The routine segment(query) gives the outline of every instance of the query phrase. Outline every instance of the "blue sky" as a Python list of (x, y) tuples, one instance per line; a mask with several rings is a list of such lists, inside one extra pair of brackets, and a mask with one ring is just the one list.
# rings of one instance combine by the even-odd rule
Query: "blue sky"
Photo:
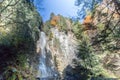
[(52, 12), (56, 14), (60, 14), (66, 17), (70, 17), (77, 16), (77, 10), (78, 10), (76, 6), (73, 4), (75, 4), (75, 0), (35, 0), (35, 2), (34, 2), (37, 7), (40, 8), (44, 8), (42, 9), (38, 9), (39, 12), (42, 17), (44, 22), (50, 18), (51, 11)]

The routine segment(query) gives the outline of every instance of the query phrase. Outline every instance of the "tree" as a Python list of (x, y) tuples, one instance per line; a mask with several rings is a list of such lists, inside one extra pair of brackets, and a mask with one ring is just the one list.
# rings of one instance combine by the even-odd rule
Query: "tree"
[[(22, 75), (21, 71), (22, 72), (24, 72), (23, 67), (25, 70), (26, 62), (28, 66), (29, 68), (31, 64), (29, 65), (28, 59), (31, 62), (34, 60), (37, 62), (36, 57), (36, 59), (33, 59), (33, 56), (35, 57), (36, 49), (36, 41), (38, 40), (39, 36), (39, 31), (38, 26), (41, 26), (41, 19), (39, 15), (33, 5), (32, 5), (28, 2), (25, 0), (5, 0), (1, 3), (0, 8), (0, 15), (1, 13), (0, 20), (0, 56), (1, 54), (0, 61), (0, 68), (1, 68), (0, 72), (5, 80), (16, 80), (14, 79), (21, 80), (23, 79), (17, 79), (19, 72), (21, 77)], [(33, 80), (35, 79), (30, 78)], [(31, 57), (32, 55), (32, 59)], [(32, 75), (31, 77), (33, 77)], [(9, 76), (9, 79), (8, 78)]]
[[(78, 15), (78, 19), (83, 19), (84, 18), (86, 14), (86, 10), (90, 10), (90, 11), (94, 9), (94, 6), (98, 3), (102, 1), (103, 0), (76, 0), (75, 5), (78, 6), (78, 13), (77, 11)], [(80, 10), (79, 8), (80, 6)]]
[[(102, 76), (107, 75), (107, 78), (108, 77), (112, 77), (112, 75), (108, 71), (106, 74), (106, 70), (114, 71), (113, 76), (114, 76), (119, 77), (117, 74), (117, 71), (120, 71), (119, 68), (120, 67), (119, 60), (120, 59), (119, 55), (120, 45), (117, 44), (120, 44), (120, 13), (120, 1), (118, 0), (104, 0), (96, 6), (96, 2), (97, 3), (100, 1), (98, 0), (91, 0), (91, 1), (95, 1), (94, 4), (91, 4), (92, 2), (86, 0), (80, 1), (82, 0), (77, 0), (77, 6), (84, 6), (79, 10), (83, 12), (78, 12), (78, 14), (83, 16), (83, 15), (87, 14), (84, 9), (91, 10), (91, 14), (93, 21), (89, 20), (90, 18), (91, 17), (87, 17), (89, 18), (82, 23), (94, 23), (95, 28), (97, 32), (91, 39), (92, 39), (91, 43), (90, 40), (86, 39), (82, 40), (79, 47), (79, 51), (78, 55), (80, 61), (81, 58), (83, 60), (78, 64), (81, 65), (87, 65), (83, 67), (91, 67), (92, 71), (90, 72), (94, 72), (95, 67), (93, 67), (91, 66), (95, 64), (94, 63), (95, 59), (92, 58), (96, 58), (94, 57), (99, 56), (103, 61), (97, 63), (99, 63), (103, 65), (98, 67), (102, 68), (102, 73), (100, 75), (102, 74)], [(88, 40), (87, 44), (86, 41), (86, 40)], [(95, 74), (99, 74), (97, 73), (95, 72)], [(104, 57), (101, 56), (105, 55), (104, 56)], [(110, 74), (111, 76), (108, 76)], [(88, 34), (87, 36), (89, 36)], [(100, 56), (99, 54), (100, 52)], [(95, 80), (97, 80), (96, 78)], [(103, 78), (102, 80), (104, 80)]]

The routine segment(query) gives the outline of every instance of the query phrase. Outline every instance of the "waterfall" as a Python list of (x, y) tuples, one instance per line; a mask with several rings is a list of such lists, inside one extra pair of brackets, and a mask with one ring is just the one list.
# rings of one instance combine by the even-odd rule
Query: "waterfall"
[(39, 68), (41, 73), (40, 76), (41, 78), (45, 78), (49, 76), (47, 72), (46, 59), (46, 53), (45, 49), (46, 45), (46, 36), (44, 32), (41, 32), (40, 39), (40, 46), (41, 50), (40, 63)]
[[(41, 32), (40, 37), (40, 38), (37, 44), (39, 45), (40, 51), (40, 57), (39, 61), (40, 59), (39, 68), (39, 72), (40, 72), (39, 76), (40, 80), (52, 80), (50, 79), (55, 80), (54, 77), (56, 77), (56, 73), (57, 74), (54, 67), (52, 60), (51, 61), (50, 56), (47, 56), (48, 52), (47, 54), (46, 44), (47, 46), (47, 41), (46, 36), (44, 32)], [(50, 54), (50, 53), (49, 52), (49, 54)]]
[[(68, 65), (72, 65), (71, 63), (73, 58), (75, 58), (75, 53), (76, 49), (75, 46), (76, 48), (76, 43), (72, 42), (75, 41), (71, 38), (71, 34), (69, 35), (68, 35), (63, 32), (59, 32), (58, 29), (56, 29), (52, 28), (51, 31), (53, 34), (53, 39), (51, 41), (47, 41), (47, 37), (45, 33), (43, 32), (40, 33), (40, 38), (37, 44), (39, 49), (40, 56), (39, 60), (40, 60), (39, 66), (39, 70), (40, 74), (39, 72), (38, 76), (40, 79), (41, 80), (60, 80), (60, 76), (62, 76), (62, 73), (64, 70)], [(55, 56), (57, 56), (56, 61), (59, 63), (55, 63)], [(59, 42), (57, 43), (55, 43), (56, 38)], [(56, 64), (59, 64), (57, 67)], [(53, 45), (57, 45), (56, 47)]]

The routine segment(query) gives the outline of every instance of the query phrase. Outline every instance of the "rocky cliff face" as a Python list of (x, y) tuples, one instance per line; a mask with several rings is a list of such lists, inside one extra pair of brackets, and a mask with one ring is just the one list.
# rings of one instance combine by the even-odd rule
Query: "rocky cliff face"
[[(102, 34), (104, 34), (100, 32), (106, 27), (104, 22), (99, 22), (99, 21), (97, 17), (95, 18), (94, 16), (93, 20), (97, 19), (96, 20), (96, 23), (95, 21), (91, 22), (90, 20), (90, 22), (86, 20), (85, 24), (82, 25), (82, 24), (76, 21), (77, 22), (72, 22), (71, 20), (60, 15), (52, 15), (51, 19), (45, 23), (43, 28), (41, 29), (46, 33), (47, 37), (47, 44), (46, 49), (50, 51), (51, 59), (49, 60), (52, 60), (54, 65), (51, 66), (55, 66), (56, 70), (64, 80), (79, 80), (80, 78), (84, 80), (91, 79), (96, 79), (94, 80), (101, 79), (107, 79), (111, 78), (112, 79), (120, 77), (116, 74), (119, 74), (119, 55), (119, 50), (114, 50), (117, 52), (111, 51), (109, 48), (108, 50), (108, 45), (111, 45), (112, 41), (110, 43), (102, 44), (102, 42), (96, 44), (95, 42), (96, 37), (99, 37), (96, 39), (102, 38), (98, 36)], [(107, 66), (110, 64), (110, 65), (114, 65), (116, 67), (111, 66)], [(96, 11), (95, 15), (98, 16), (97, 11)], [(111, 39), (108, 35), (107, 38), (107, 39)], [(116, 69), (118, 70), (118, 71), (111, 71)], [(111, 37), (115, 38), (113, 36), (113, 35)], [(113, 54), (110, 52), (114, 52)], [(111, 22), (111, 24), (113, 20), (114, 21), (113, 19)], [(111, 27), (113, 26), (111, 25), (110, 25)], [(114, 43), (113, 43), (114, 45), (116, 44)], [(105, 49), (107, 50), (102, 50)], [(107, 19), (109, 19), (108, 17)], [(115, 20), (117, 20), (116, 18)], [(117, 32), (116, 34), (118, 34)], [(49, 64), (49, 61), (48, 62)], [(112, 76), (109, 76), (110, 75)]]
[[(104, 49), (106, 49), (103, 53), (105, 54), (103, 60), (103, 64), (106, 69), (111, 71), (113, 73), (118, 77), (120, 77), (118, 74), (120, 74), (120, 64), (118, 64), (120, 59), (120, 46), (118, 45), (120, 41), (120, 37), (118, 36), (120, 31), (119, 32), (120, 28), (120, 21), (119, 23), (120, 19), (119, 9), (120, 10), (119, 8), (118, 10), (119, 5), (118, 7), (119, 1), (117, 0), (113, 0), (115, 1), (109, 0), (103, 0), (98, 6), (96, 9), (94, 16), (94, 18), (93, 22), (98, 28), (99, 34), (96, 35), (98, 36), (97, 39), (104, 37), (104, 39), (102, 40), (106, 41), (105, 40), (109, 42), (105, 42), (104, 41), (102, 45), (102, 43), (98, 44), (104, 46)], [(106, 35), (106, 36), (104, 35), (105, 33)], [(114, 50), (113, 48), (114, 46)], [(103, 37), (100, 37), (101, 36)]]
[(64, 32), (59, 32), (57, 28), (51, 28), (52, 35), (53, 35), (52, 39), (48, 42), (48, 47), (50, 50), (52, 54), (53, 59), (56, 60), (56, 67), (60, 73), (62, 76), (62, 74), (64, 70), (68, 65), (72, 65), (72, 60), (76, 58), (75, 53), (76, 55), (77, 49), (77, 42), (75, 40), (75, 36), (74, 38), (73, 33), (68, 32), (68, 34), (67, 34)]
[[(120, 30), (118, 21), (119, 23), (119, 16), (117, 13), (117, 18), (112, 18), (111, 13), (106, 13), (105, 9), (103, 12), (99, 13), (101, 8), (101, 7), (96, 8), (95, 16), (90, 16), (86, 17), (85, 21), (84, 21), (83, 25), (78, 21), (73, 21), (60, 15), (56, 15), (52, 14), (51, 18), (43, 26), (41, 18), (34, 7), (30, 0), (5, 0), (2, 2), (0, 2), (0, 56), (1, 54), (0, 61), (0, 79), (7, 80), (35, 80), (36, 78), (45, 80), (44, 79), (46, 78), (52, 80), (62, 80), (60, 79), (67, 80), (77, 80), (81, 79), (86, 80), (91, 79), (96, 80), (100, 79), (105, 80), (111, 78), (118, 78), (120, 73), (120, 53), (119, 46), (120, 48), (119, 41), (119, 30)], [(108, 14), (107, 16), (106, 18), (106, 14)], [(115, 26), (117, 23), (117, 27)], [(116, 17), (115, 13), (114, 14)]]
[[(75, 37), (73, 32), (69, 29), (72, 28), (72, 24), (69, 19), (66, 18), (66, 19), (63, 17), (59, 15), (57, 16), (55, 16), (54, 15), (52, 19), (51, 17), (51, 20), (46, 23), (43, 29), (46, 33), (47, 37), (47, 47), (46, 45), (47, 50), (49, 50), (51, 54), (51, 58), (52, 56), (51, 60), (52, 60), (57, 71), (60, 75), (60, 76), (64, 76), (63, 73), (64, 73), (64, 69), (69, 65), (73, 66), (72, 62), (74, 58), (75, 59), (76, 58), (77, 48), (77, 44), (76, 37)], [(54, 19), (57, 17), (57, 19), (58, 20), (53, 20), (54, 17)], [(47, 28), (49, 27), (49, 29), (45, 29)]]

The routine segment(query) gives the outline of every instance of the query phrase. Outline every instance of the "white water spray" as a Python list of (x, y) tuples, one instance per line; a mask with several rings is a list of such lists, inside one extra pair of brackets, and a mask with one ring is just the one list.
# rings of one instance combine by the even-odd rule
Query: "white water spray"
[(54, 80), (54, 75), (56, 74), (55, 71), (54, 66), (49, 57), (48, 55), (47, 57), (48, 52), (47, 54), (46, 44), (47, 46), (47, 41), (46, 36), (44, 32), (41, 32), (39, 41), (38, 42), (40, 43), (38, 43), (40, 50), (40, 62), (39, 66), (40, 74), (39, 73), (40, 80), (51, 80), (52, 77), (52, 80)]
[(47, 69), (46, 62), (46, 53), (45, 49), (46, 45), (46, 36), (44, 32), (41, 32), (40, 39), (40, 44), (41, 52), (40, 63), (39, 67), (41, 74), (40, 73), (40, 78), (44, 78), (48, 77)]

